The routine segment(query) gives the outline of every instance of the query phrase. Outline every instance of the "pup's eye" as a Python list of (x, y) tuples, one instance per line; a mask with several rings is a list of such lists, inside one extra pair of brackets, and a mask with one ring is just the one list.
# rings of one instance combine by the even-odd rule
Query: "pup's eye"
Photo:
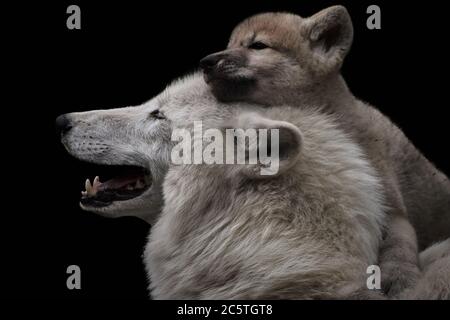
[(264, 43), (263, 42), (257, 41), (258, 42), (254, 42), (251, 44), (249, 46), (250, 49), (258, 50), (262, 50), (270, 47)]
[(166, 119), (164, 115), (159, 110), (156, 110), (152, 111), (149, 115), (150, 118), (157, 119)]

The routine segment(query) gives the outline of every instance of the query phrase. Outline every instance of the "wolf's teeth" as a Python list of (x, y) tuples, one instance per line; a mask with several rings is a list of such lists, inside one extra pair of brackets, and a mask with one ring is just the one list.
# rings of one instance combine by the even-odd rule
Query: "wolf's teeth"
[(91, 183), (89, 179), (86, 179), (85, 184), (85, 190), (89, 193), (92, 189), (92, 187)]
[(133, 186), (131, 185), (127, 185), (126, 188), (128, 190), (134, 190)]
[(96, 176), (94, 179), (93, 183), (93, 187), (95, 194), (98, 192), (100, 187), (102, 183), (100, 181), (99, 176)]
[(85, 191), (81, 191), (81, 195), (84, 197), (88, 196), (87, 195), (87, 192)]
[(145, 186), (145, 185), (140, 179), (136, 181), (135, 188), (140, 189), (144, 188)]
[(88, 178), (85, 183), (85, 187), (86, 191), (89, 196), (95, 196), (97, 192), (96, 191), (96, 190), (91, 184), (90, 180)]

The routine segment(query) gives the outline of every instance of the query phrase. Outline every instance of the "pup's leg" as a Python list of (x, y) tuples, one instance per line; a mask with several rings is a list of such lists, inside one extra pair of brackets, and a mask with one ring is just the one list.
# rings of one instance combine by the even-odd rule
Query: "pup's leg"
[(381, 273), (381, 282), (383, 291), (388, 298), (393, 298), (398, 297), (400, 293), (409, 288), (413, 288), (421, 276), (421, 272), (419, 267), (418, 248), (416, 235), (414, 229), (405, 216), (393, 215), (389, 217), (386, 236), (380, 249), (379, 261)]
[(408, 288), (414, 288), (421, 275), (418, 258), (418, 249), (416, 235), (414, 229), (406, 217), (396, 214), (392, 214), (389, 218), (387, 225), (386, 235), (380, 248), (379, 260), (379, 264), (381, 272), (381, 280), (382, 290), (370, 290), (365, 287), (361, 287), (353, 291), (345, 297), (348, 299), (365, 300), (383, 299), (394, 299), (398, 298), (399, 294)]
[(450, 255), (436, 260), (427, 266), (423, 277), (418, 282), (414, 288), (407, 289), (398, 297), (401, 299), (409, 299), (432, 300), (450, 300)]
[(414, 288), (405, 290), (400, 296), (401, 298), (410, 299), (421, 299), (425, 300), (438, 299), (450, 300), (450, 238), (444, 241), (433, 245), (420, 253), (420, 264), (424, 272), (423, 276)]
[(446, 240), (433, 245), (421, 252), (419, 256), (420, 260), (420, 265), (422, 269), (422, 270), (426, 270), (428, 266), (440, 259), (450, 255), (450, 238)]
[(388, 232), (380, 254), (380, 266), (382, 277), (382, 284), (386, 295), (378, 291), (371, 291), (366, 288), (361, 288), (351, 293), (346, 299), (367, 299), (371, 300), (378, 299), (410, 299), (433, 300), (450, 300), (450, 239), (434, 245), (424, 251), (420, 255), (420, 264), (423, 268), (423, 273), (418, 269), (419, 263), (417, 256), (417, 248), (414, 231), (409, 223), (405, 218), (396, 217), (390, 220)]

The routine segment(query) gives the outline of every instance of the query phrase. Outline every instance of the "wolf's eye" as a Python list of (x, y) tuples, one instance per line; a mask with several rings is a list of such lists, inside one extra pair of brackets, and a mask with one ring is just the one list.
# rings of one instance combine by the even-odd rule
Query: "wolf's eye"
[(150, 118), (157, 119), (166, 119), (164, 115), (157, 109), (157, 110), (152, 111), (149, 115)]
[(263, 42), (257, 41), (258, 42), (254, 42), (251, 44), (249, 46), (250, 49), (258, 50), (262, 50), (270, 47), (264, 43)]

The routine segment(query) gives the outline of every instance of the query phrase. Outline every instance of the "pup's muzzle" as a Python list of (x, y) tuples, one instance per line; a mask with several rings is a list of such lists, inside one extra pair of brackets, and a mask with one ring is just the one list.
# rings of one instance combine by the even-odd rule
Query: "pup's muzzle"
[(241, 48), (231, 48), (226, 50), (214, 53), (207, 56), (200, 60), (199, 64), (205, 75), (221, 77), (222, 76), (226, 76), (234, 73), (238, 70), (246, 65), (247, 61), (245, 51)]
[(224, 57), (225, 56), (221, 53), (215, 53), (207, 56), (200, 60), (199, 64), (202, 69), (204, 72), (208, 72), (212, 70), (218, 65), (219, 61), (223, 59)]

